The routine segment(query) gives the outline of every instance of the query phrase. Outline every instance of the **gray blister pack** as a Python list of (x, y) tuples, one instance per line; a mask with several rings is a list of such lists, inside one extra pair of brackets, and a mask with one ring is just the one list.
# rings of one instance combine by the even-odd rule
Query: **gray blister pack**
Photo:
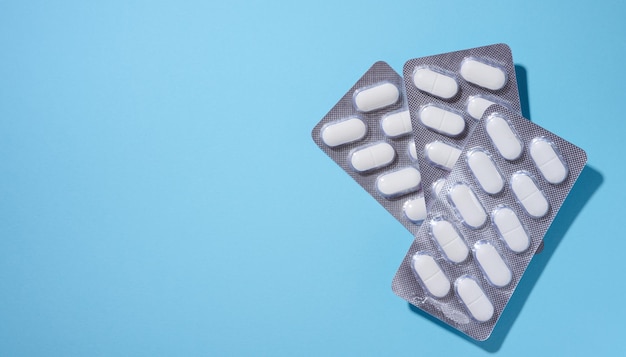
[(433, 201), (427, 216), (393, 280), (392, 289), (401, 298), (475, 339), (484, 340), (489, 337), (540, 243), (585, 165), (587, 158), (583, 150), (524, 118), (514, 110), (497, 105), (493, 105), (484, 111), (482, 118), (460, 152), (459, 157)]
[(414, 157), (410, 150), (413, 140), (411, 122), (404, 95), (402, 78), (385, 62), (377, 62), (369, 69), (312, 130), (312, 138), (319, 147), (382, 205), (414, 235), (426, 214), (421, 188), (421, 175)]
[(520, 101), (514, 65), (510, 48), (505, 43), (486, 46), (409, 60), (405, 63), (403, 71), (408, 106), (410, 111), (415, 142), (418, 164), (421, 174), (426, 206), (431, 204), (433, 193), (441, 184), (455, 163), (474, 127), (479, 121), (487, 107), (493, 104), (499, 104), (521, 113)]

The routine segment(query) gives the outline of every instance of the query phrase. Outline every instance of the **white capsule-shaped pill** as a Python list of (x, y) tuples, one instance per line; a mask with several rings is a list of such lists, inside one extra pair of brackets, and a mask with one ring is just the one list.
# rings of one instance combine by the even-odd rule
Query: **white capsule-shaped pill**
[(445, 183), (445, 178), (441, 178), (437, 180), (432, 184), (432, 191), (435, 196), (438, 196), (440, 193)]
[(411, 266), (416, 278), (421, 281), (422, 285), (429, 294), (437, 298), (441, 298), (447, 295), (450, 289), (450, 282), (449, 280), (439, 265), (434, 259), (433, 257), (427, 254), (419, 253), (412, 256)]
[(500, 237), (505, 243), (508, 249), (516, 253), (524, 252), (530, 245), (530, 239), (520, 220), (511, 208), (504, 206), (496, 209), (491, 216), (495, 227)]
[(469, 169), (483, 191), (489, 194), (498, 194), (504, 187), (504, 178), (503, 178), (491, 157), (483, 149), (474, 149), (467, 152), (467, 162)]
[(409, 146), (408, 150), (410, 158), (415, 161), (416, 159), (417, 161), (417, 154), (416, 145), (414, 141), (409, 142)]
[(462, 133), (465, 128), (465, 122), (462, 116), (450, 110), (447, 110), (434, 105), (427, 105), (420, 108), (418, 112), (418, 117), (421, 123), (429, 129), (447, 136), (454, 137)]
[(467, 106), (467, 111), (470, 116), (475, 119), (480, 120), (487, 108), (491, 105), (495, 104), (499, 104), (505, 107), (509, 108), (511, 106), (506, 101), (498, 100), (495, 98), (488, 98), (478, 95), (468, 97)]
[(446, 143), (439, 141), (435, 141), (425, 145), (425, 156), (428, 161), (436, 166), (440, 167), (447, 170), (451, 170), (458, 159), (461, 153), (461, 149)]
[(564, 181), (568, 174), (568, 169), (562, 159), (553, 143), (547, 139), (542, 137), (532, 139), (529, 150), (531, 158), (545, 180), (552, 184), (558, 184)]
[(462, 63), (460, 71), (461, 76), (467, 81), (469, 82), (490, 90), (498, 90), (503, 88), (507, 80), (506, 72), (502, 68), (488, 64), (473, 58), (467, 58)]
[(469, 249), (457, 229), (448, 221), (444, 219), (433, 219), (430, 223), (431, 236), (434, 240), (445, 257), (445, 258), (454, 263), (461, 263), (466, 259), (469, 253)]
[(323, 126), (321, 130), (321, 139), (328, 147), (333, 147), (357, 141), (363, 138), (367, 132), (367, 128), (365, 124), (361, 119), (354, 117), (348, 119), (329, 123)]
[(373, 86), (357, 90), (354, 95), (354, 104), (357, 110), (364, 112), (369, 112), (389, 106), (396, 103), (400, 96), (400, 91), (393, 83), (385, 82)]
[(421, 182), (421, 176), (418, 170), (413, 167), (406, 167), (401, 169), (383, 174), (376, 179), (376, 187), (380, 194), (388, 198), (395, 197), (407, 193), (417, 191)]
[(403, 206), (403, 210), (405, 215), (408, 219), (414, 223), (418, 223), (423, 221), (426, 217), (427, 214), (424, 197), (422, 196), (416, 198), (407, 200)]
[(395, 157), (395, 151), (391, 145), (385, 142), (381, 142), (356, 149), (350, 154), (350, 164), (357, 172), (364, 172), (384, 167), (392, 163)]
[(490, 105), (496, 104), (494, 102), (479, 96), (469, 96), (467, 104), (467, 111), (471, 117), (478, 120), (482, 118), (482, 116), (486, 110)]
[(446, 99), (454, 97), (458, 91), (458, 84), (455, 78), (436, 71), (434, 71), (426, 67), (418, 67), (413, 74), (413, 82), (417, 88), (434, 96)]
[(517, 200), (528, 214), (532, 217), (536, 218), (540, 218), (546, 215), (549, 209), (549, 204), (543, 193), (538, 187), (534, 179), (524, 172), (515, 172), (511, 178), (511, 188)]
[(487, 241), (483, 240), (475, 243), (473, 251), (476, 259), (487, 280), (493, 285), (497, 287), (503, 287), (509, 284), (512, 278), (512, 273), (508, 266), (505, 262), (502, 257), (493, 245)]
[(412, 126), (410, 116), (410, 112), (407, 110), (399, 112), (393, 113), (384, 116), (381, 121), (381, 125), (382, 129), (386, 136), (394, 138), (400, 136), (405, 135), (412, 132)]
[(511, 161), (519, 158), (523, 150), (523, 145), (518, 136), (509, 124), (507, 120), (498, 115), (490, 115), (486, 120), (486, 131), (493, 144), (500, 155), (507, 160)]
[(462, 276), (455, 281), (455, 288), (456, 292), (464, 306), (465, 306), (472, 317), (479, 322), (486, 322), (493, 316), (494, 310), (494, 306), (484, 292), (476, 280), (469, 276)]
[(471, 228), (478, 228), (484, 225), (487, 219), (487, 215), (482, 205), (473, 191), (466, 183), (457, 183), (452, 187), (448, 193), (448, 197), (450, 202), (453, 206), (458, 214), (462, 222)]

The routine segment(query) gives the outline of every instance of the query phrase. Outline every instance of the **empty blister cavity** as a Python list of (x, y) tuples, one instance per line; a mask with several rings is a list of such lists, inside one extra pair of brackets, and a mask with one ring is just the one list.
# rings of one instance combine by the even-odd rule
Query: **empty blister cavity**
[(418, 170), (413, 167), (406, 167), (399, 170), (386, 173), (378, 177), (376, 181), (376, 187), (380, 194), (387, 198), (396, 197), (411, 192), (417, 191), (421, 181), (421, 176)]
[(427, 67), (417, 67), (413, 74), (413, 83), (417, 88), (434, 96), (446, 99), (454, 97), (458, 91), (458, 84), (454, 77), (431, 69)]
[(461, 153), (461, 149), (449, 144), (439, 141), (435, 141), (425, 145), (425, 152), (424, 152), (426, 160), (435, 166), (440, 167), (446, 170), (451, 170), (454, 165), (458, 159)]
[(437, 298), (441, 298), (446, 296), (450, 290), (450, 282), (449, 280), (439, 265), (431, 255), (418, 253), (412, 257), (411, 266), (416, 277), (426, 291), (431, 295)]
[(354, 95), (354, 104), (356, 109), (362, 112), (369, 112), (389, 106), (397, 102), (400, 97), (400, 91), (393, 83), (385, 82), (373, 86), (357, 90)]
[(361, 119), (354, 117), (348, 119), (335, 122), (329, 123), (322, 127), (321, 132), (321, 139), (328, 147), (334, 147), (357, 141), (363, 138), (367, 132), (367, 128), (365, 124)]
[(479, 120), (481, 119), (484, 113), (489, 106), (495, 104), (499, 104), (508, 107), (508, 105), (503, 101), (495, 98), (482, 96), (480, 95), (476, 95), (474, 96), (470, 96), (467, 101), (467, 105), (466, 109), (469, 115), (473, 118)]
[(452, 187), (448, 193), (448, 198), (458, 215), (460, 220), (466, 225), (475, 229), (484, 225), (487, 219), (487, 215), (482, 205), (473, 190), (466, 183), (457, 183)]
[(396, 155), (394, 148), (389, 144), (385, 142), (381, 142), (371, 145), (355, 149), (350, 156), (350, 162), (352, 167), (359, 172), (364, 172), (384, 167), (392, 163)]
[(535, 181), (527, 172), (515, 172), (511, 178), (511, 188), (517, 200), (528, 214), (532, 217), (536, 218), (540, 218), (546, 215), (549, 209), (549, 204), (543, 192), (540, 190)]
[(501, 239), (504, 241), (507, 248), (516, 253), (524, 252), (530, 245), (530, 237), (514, 211), (509, 207), (503, 206), (495, 209), (492, 215), (493, 223)]
[(500, 254), (492, 244), (483, 240), (475, 243), (473, 251), (476, 259), (487, 280), (493, 285), (497, 287), (503, 287), (509, 284), (512, 278), (512, 273)]
[(568, 174), (568, 170), (558, 150), (551, 141), (545, 138), (540, 137), (532, 139), (529, 150), (531, 158), (545, 180), (552, 184), (558, 184), (564, 181)]
[(420, 108), (418, 112), (418, 118), (423, 125), (434, 131), (450, 137), (456, 136), (462, 133), (465, 128), (465, 122), (462, 115), (451, 110), (442, 108), (434, 105), (427, 105)]
[(381, 126), (384, 133), (389, 137), (395, 138), (401, 136), (408, 134), (412, 132), (412, 127), (409, 110), (404, 110), (399, 112), (389, 114), (384, 116), (381, 121)]
[(490, 155), (482, 149), (474, 149), (467, 152), (467, 164), (472, 174), (482, 189), (489, 194), (498, 194), (504, 187), (504, 180)]
[(404, 204), (403, 209), (405, 215), (409, 220), (415, 223), (422, 222), (426, 217), (427, 213), (424, 198), (425, 197), (421, 196), (416, 198), (407, 200)]
[(458, 230), (448, 221), (442, 218), (438, 218), (430, 221), (430, 231), (433, 239), (445, 257), (450, 261), (454, 263), (461, 263), (466, 259), (469, 253), (469, 249)]
[(488, 64), (475, 58), (466, 58), (462, 63), (460, 70), (460, 74), (466, 81), (490, 90), (497, 90), (501, 89), (505, 86), (507, 79), (506, 72), (498, 66)]
[(463, 305), (465, 306), (472, 317), (479, 322), (486, 322), (494, 315), (494, 306), (476, 280), (469, 276), (462, 276), (455, 281), (455, 290)]
[(519, 158), (523, 150), (523, 145), (519, 137), (510, 125), (507, 120), (496, 114), (492, 114), (486, 120), (485, 125), (487, 134), (500, 155), (507, 160), (511, 161)]

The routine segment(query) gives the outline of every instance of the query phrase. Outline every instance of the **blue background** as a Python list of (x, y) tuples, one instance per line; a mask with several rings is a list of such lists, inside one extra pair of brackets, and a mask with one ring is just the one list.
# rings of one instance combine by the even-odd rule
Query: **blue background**
[[(626, 8), (623, 2), (559, 1), (412, 1), (361, 1), (334, 2), (214, 1), (66, 1), (62, 2), (0, 1), (0, 356), (401, 355), (602, 355), (625, 353), (623, 334), (626, 315), (624, 295), (624, 181)], [(546, 237), (546, 249), (534, 259), (490, 340), (477, 343), (422, 314), (391, 293), (390, 282), (413, 237), (314, 144), (309, 132), (373, 62), (384, 59), (399, 72), (407, 59), (502, 42), (512, 47), (527, 117), (588, 151), (589, 163)]]

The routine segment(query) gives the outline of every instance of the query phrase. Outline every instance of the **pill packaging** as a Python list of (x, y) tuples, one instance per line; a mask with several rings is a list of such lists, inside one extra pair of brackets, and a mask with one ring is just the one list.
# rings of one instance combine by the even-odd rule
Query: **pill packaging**
[(461, 151), (459, 158), (436, 195), (424, 221), (393, 280), (392, 289), (401, 298), (475, 339), (484, 340), (488, 338), (546, 232), (586, 163), (586, 155), (583, 150), (524, 118), (515, 110), (493, 104), (485, 110), (481, 120)]
[(521, 113), (521, 109), (514, 64), (510, 48), (505, 43), (486, 46), (409, 60), (405, 64), (403, 70), (407, 101), (410, 112), (415, 142), (417, 159), (421, 175), (424, 198), (427, 206), (431, 204), (434, 193), (441, 185), (456, 161), (467, 140), (488, 106), (494, 104), (499, 104)]
[(421, 188), (421, 178), (415, 157), (411, 152), (413, 141), (411, 122), (404, 95), (402, 78), (386, 63), (381, 61), (374, 64), (339, 101), (314, 128), (311, 134), (314, 141), (321, 149), (368, 192), (414, 235), (426, 214)]

